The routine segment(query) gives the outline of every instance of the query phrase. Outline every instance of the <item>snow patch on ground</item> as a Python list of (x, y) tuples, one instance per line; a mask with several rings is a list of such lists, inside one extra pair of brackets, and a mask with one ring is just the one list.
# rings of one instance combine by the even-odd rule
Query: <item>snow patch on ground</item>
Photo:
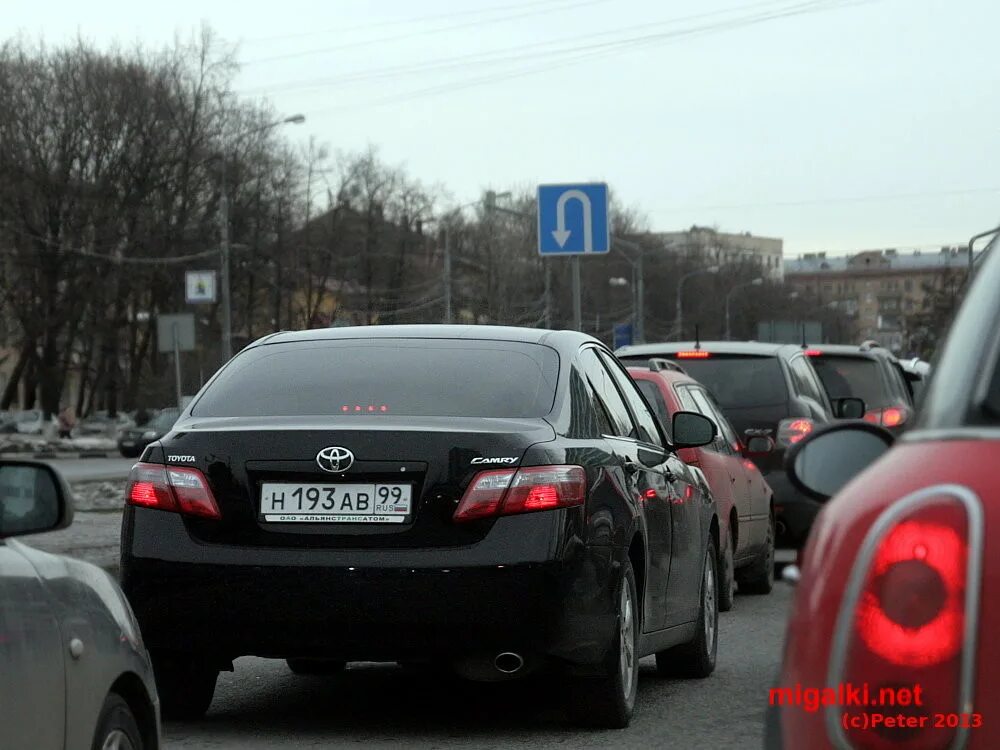
[(0, 434), (0, 453), (74, 452), (87, 451), (98, 451), (117, 452), (116, 440), (108, 437), (98, 436), (75, 437), (67, 439), (47, 439), (41, 436), (18, 434)]

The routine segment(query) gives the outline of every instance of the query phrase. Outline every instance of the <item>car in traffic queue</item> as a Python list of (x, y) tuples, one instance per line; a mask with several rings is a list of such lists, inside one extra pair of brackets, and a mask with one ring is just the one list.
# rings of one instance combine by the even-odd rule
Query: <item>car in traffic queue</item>
[(880, 425), (897, 435), (907, 429), (915, 414), (914, 391), (898, 359), (888, 350), (872, 341), (859, 346), (823, 344), (811, 346), (805, 351), (832, 401), (851, 396), (862, 399), (867, 407), (863, 417), (866, 422)]
[(719, 576), (719, 605), (722, 612), (733, 607), (737, 581), (740, 593), (769, 595), (774, 585), (774, 519), (771, 489), (750, 457), (769, 453), (775, 445), (769, 437), (755, 436), (743, 443), (707, 388), (692, 378), (679, 366), (667, 360), (653, 358), (647, 368), (629, 367), (628, 371), (664, 426), (670, 425), (674, 414), (683, 411), (698, 412), (714, 422), (717, 433), (712, 443), (700, 447), (679, 449), (678, 455), (686, 464), (699, 468), (704, 474), (718, 505), (720, 521)]
[(545, 668), (563, 675), (567, 711), (582, 725), (625, 727), (636, 703), (639, 658), (653, 654), (662, 673), (706, 677), (714, 670), (717, 647), (717, 508), (703, 481), (677, 457), (676, 450), (711, 443), (716, 427), (700, 413), (674, 414), (671, 443), (625, 369), (599, 341), (581, 333), (504, 327), (431, 325), (336, 328), (272, 334), (243, 349), (204, 386), (166, 436), (147, 447), (130, 475), (122, 531), (121, 579), (151, 650), (165, 717), (198, 717), (209, 708), (219, 671), (243, 654), (282, 659), (297, 673), (338, 671), (350, 660), (434, 662), (478, 681), (516, 679)]
[(861, 418), (866, 408), (860, 400), (852, 397), (831, 401), (806, 353), (806, 349), (798, 345), (751, 342), (694, 341), (631, 345), (619, 348), (615, 355), (628, 366), (645, 366), (651, 358), (664, 358), (679, 363), (689, 375), (709, 389), (738, 434), (744, 441), (756, 436), (770, 437), (775, 443), (774, 450), (751, 457), (773, 491), (776, 547), (798, 549), (804, 543), (820, 504), (793, 486), (786, 477), (783, 464), (786, 451), (817, 428), (841, 418)]
[(15, 537), (68, 528), (73, 519), (70, 489), (55, 469), (38, 461), (0, 460), (0, 746), (12, 750), (77, 750), (84, 747), (102, 750), (157, 750), (160, 746), (159, 705), (150, 658), (143, 644), (138, 624), (120, 588), (108, 573), (89, 563), (44, 552), (18, 542)]
[(146, 446), (158, 440), (169, 432), (180, 415), (180, 409), (174, 408), (167, 408), (162, 410), (151, 420), (147, 424), (123, 429), (119, 436), (117, 443), (120, 454), (126, 458), (134, 458), (140, 456)]
[(984, 750), (1000, 746), (996, 709), (1000, 704), (1000, 642), (994, 637), (1000, 624), (1000, 544), (990, 530), (1000, 523), (997, 466), (1000, 456), (1000, 259), (995, 250), (985, 259), (946, 338), (920, 410), (910, 430), (899, 439), (881, 427), (864, 423), (840, 424), (807, 438), (788, 455), (788, 474), (798, 486), (826, 503), (805, 549), (788, 628), (777, 689), (866, 685), (871, 698), (888, 700), (900, 686), (910, 690), (909, 703), (882, 707), (828, 704), (811, 713), (772, 701), (767, 714), (766, 748), (891, 748), (902, 750), (949, 748)]

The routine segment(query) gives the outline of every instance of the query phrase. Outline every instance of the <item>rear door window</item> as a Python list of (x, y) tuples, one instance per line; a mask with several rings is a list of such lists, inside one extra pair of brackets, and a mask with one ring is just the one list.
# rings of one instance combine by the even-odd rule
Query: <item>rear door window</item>
[(825, 393), (812, 368), (803, 356), (795, 356), (790, 363), (793, 379), (800, 394), (814, 400), (821, 405), (826, 405), (829, 397)]
[(316, 416), (342, 414), (506, 418), (530, 418), (546, 416), (553, 408), (559, 369), (559, 355), (548, 346), (520, 342), (426, 338), (422, 339), (350, 339), (299, 341), (261, 345), (242, 352), (227, 365), (193, 406), (192, 415), (202, 417), (279, 416)]
[(638, 439), (639, 434), (629, 411), (610, 374), (598, 358), (596, 351), (592, 348), (587, 348), (580, 353), (580, 363), (583, 370), (598, 398), (605, 408), (612, 422), (614, 429), (613, 435), (634, 439)]
[(733, 450), (731, 445), (726, 436), (722, 426), (722, 422), (719, 416), (715, 411), (708, 395), (702, 388), (692, 387), (689, 390), (691, 396), (698, 407), (698, 411), (716, 424), (717, 435), (715, 441), (708, 448), (722, 454), (732, 454)]
[(660, 420), (664, 433), (668, 440), (672, 440), (670, 433), (671, 418), (667, 404), (657, 384), (648, 380), (637, 380), (636, 383), (648, 402), (651, 404), (657, 416)]
[(639, 431), (639, 439), (652, 445), (663, 447), (656, 418), (639, 392), (635, 383), (620, 364), (612, 357), (604, 352), (598, 350), (598, 355), (630, 407)]

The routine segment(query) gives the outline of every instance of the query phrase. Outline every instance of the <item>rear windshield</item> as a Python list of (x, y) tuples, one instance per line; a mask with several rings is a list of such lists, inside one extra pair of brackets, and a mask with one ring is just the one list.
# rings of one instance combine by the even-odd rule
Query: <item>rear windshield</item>
[(333, 415), (337, 414), (459, 417), (529, 418), (547, 415), (553, 406), (559, 366), (558, 353), (546, 346), (516, 342), (428, 339), (377, 339), (365, 340), (308, 341), (263, 345), (243, 352), (230, 363), (193, 406), (192, 415), (206, 417)]
[[(778, 360), (773, 357), (712, 355), (709, 359), (691, 359), (675, 360), (690, 376), (709, 388), (722, 408), (745, 408), (786, 404), (788, 400), (786, 381)], [(635, 360), (638, 365), (648, 363), (648, 357)], [(628, 363), (630, 358), (622, 358)]]
[(863, 399), (867, 407), (881, 407), (889, 405), (891, 400), (886, 392), (877, 363), (871, 359), (859, 357), (825, 355), (812, 357), (811, 362), (824, 385), (831, 399), (854, 397)]

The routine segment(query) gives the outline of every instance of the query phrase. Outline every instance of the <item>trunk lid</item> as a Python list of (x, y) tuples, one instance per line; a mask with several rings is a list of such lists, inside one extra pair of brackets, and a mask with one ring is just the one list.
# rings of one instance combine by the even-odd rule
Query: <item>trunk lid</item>
[[(398, 417), (382, 416), (193, 418), (165, 438), (158, 458), (166, 463), (196, 467), (206, 475), (222, 515), (221, 521), (185, 517), (189, 532), (202, 542), (271, 547), (430, 547), (466, 545), (478, 541), (489, 531), (490, 521), (456, 525), (451, 518), (470, 479), (480, 470), (517, 466), (530, 445), (556, 439), (554, 429), (543, 419), (515, 419), (452, 417)], [(303, 498), (292, 498), (295, 486), (308, 492), (310, 485), (333, 486), (342, 503), (344, 484), (411, 488), (410, 510), (402, 522), (279, 522), (276, 515), (260, 513), (263, 485), (281, 485), (289, 509)], [(345, 448), (353, 454), (353, 463), (341, 472), (322, 470), (316, 456), (325, 448)], [(505, 459), (501, 461), (472, 463), (474, 459)], [(279, 491), (269, 486), (268, 493)]]

